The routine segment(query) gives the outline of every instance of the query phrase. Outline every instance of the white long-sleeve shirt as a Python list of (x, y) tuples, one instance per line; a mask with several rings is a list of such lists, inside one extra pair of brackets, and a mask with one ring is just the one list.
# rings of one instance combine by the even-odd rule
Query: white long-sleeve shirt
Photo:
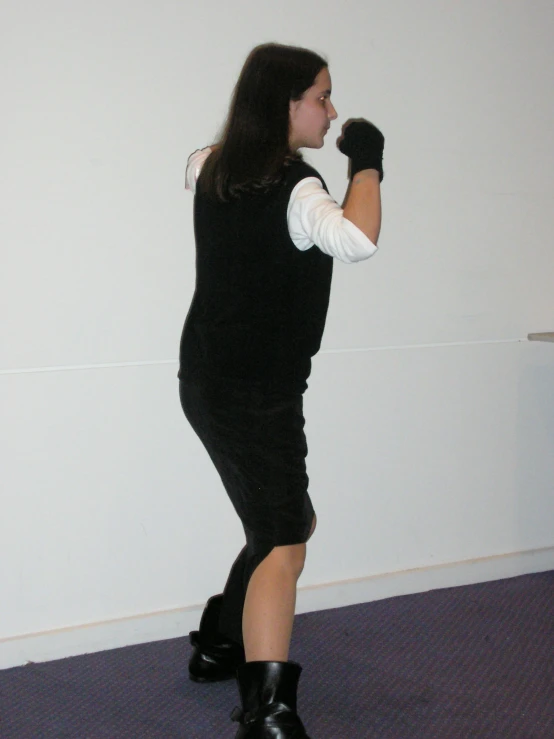
[[(344, 217), (342, 209), (323, 187), (322, 183), (317, 177), (307, 177), (300, 181), (293, 190), (290, 197), (287, 212), (288, 229), (292, 241), (299, 250), (304, 251), (316, 245), (325, 253), (346, 263), (351, 263), (370, 258), (378, 249), (357, 226)], [(192, 153), (188, 160), (186, 174), (186, 188), (194, 192), (196, 188), (196, 183), (202, 167), (212, 150), (207, 147)]]

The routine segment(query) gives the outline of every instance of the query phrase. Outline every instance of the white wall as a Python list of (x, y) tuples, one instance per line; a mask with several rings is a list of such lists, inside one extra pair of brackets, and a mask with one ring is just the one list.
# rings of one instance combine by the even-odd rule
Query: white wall
[[(221, 587), (241, 541), (241, 530), (205, 452), (182, 416), (177, 393), (177, 348), (195, 277), (190, 195), (183, 190), (184, 166), (189, 152), (212, 141), (223, 118), (234, 81), (248, 50), (271, 39), (311, 47), (329, 56), (339, 120), (361, 115), (376, 121), (386, 135), (383, 227), (379, 253), (365, 264), (337, 267), (323, 353), (317, 358), (306, 402), (311, 492), (320, 521), (302, 580), (301, 610), (554, 567), (554, 345), (525, 342), (527, 332), (554, 330), (553, 252), (554, 124), (554, 7), (548, 0), (502, 0), (353, 2), (183, 2), (34, 0), (0, 5), (1, 118), (0, 435), (2, 502), (0, 524), (0, 667), (180, 634), (195, 625), (202, 602)], [(346, 186), (346, 163), (329, 136), (326, 149), (308, 154), (340, 201)]]

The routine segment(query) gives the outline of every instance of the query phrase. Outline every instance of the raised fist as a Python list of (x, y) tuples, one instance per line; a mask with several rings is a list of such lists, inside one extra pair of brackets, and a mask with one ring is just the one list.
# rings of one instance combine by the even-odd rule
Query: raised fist
[(383, 178), (383, 161), (384, 137), (382, 133), (375, 125), (364, 119), (350, 119), (344, 124), (341, 137), (337, 140), (337, 146), (341, 152), (351, 159), (350, 177), (352, 177), (359, 171), (365, 169), (376, 169), (380, 175), (380, 182)]

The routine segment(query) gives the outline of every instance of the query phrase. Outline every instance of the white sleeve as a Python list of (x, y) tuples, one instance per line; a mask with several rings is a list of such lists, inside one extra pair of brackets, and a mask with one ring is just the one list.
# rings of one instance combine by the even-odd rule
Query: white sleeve
[(197, 150), (190, 155), (188, 159), (187, 164), (185, 180), (185, 189), (190, 190), (194, 193), (196, 188), (196, 183), (202, 167), (212, 150), (209, 146), (204, 148), (205, 149)]
[(378, 249), (357, 226), (343, 216), (343, 210), (325, 190), (317, 177), (309, 177), (300, 181), (295, 187), (290, 196), (287, 214), (289, 233), (294, 244), (303, 252), (315, 244), (325, 253), (346, 263), (355, 262), (370, 258)]

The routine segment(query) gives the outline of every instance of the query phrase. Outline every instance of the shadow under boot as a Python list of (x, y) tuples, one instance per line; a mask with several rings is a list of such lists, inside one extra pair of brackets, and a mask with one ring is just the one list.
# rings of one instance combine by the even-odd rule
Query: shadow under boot
[(190, 679), (196, 682), (215, 682), (235, 678), (237, 669), (245, 660), (244, 649), (241, 645), (220, 634), (218, 630), (219, 618), (223, 596), (217, 595), (209, 599), (202, 615), (199, 630), (190, 632), (189, 636), (193, 651), (188, 665)]
[(242, 711), (236, 707), (230, 716), (234, 721), (238, 721), (241, 725), (236, 735), (236, 739), (310, 739), (297, 713), (297, 692), (299, 679), (302, 669), (300, 665), (294, 662), (260, 662), (248, 662), (238, 668), (237, 678), (242, 705)]

